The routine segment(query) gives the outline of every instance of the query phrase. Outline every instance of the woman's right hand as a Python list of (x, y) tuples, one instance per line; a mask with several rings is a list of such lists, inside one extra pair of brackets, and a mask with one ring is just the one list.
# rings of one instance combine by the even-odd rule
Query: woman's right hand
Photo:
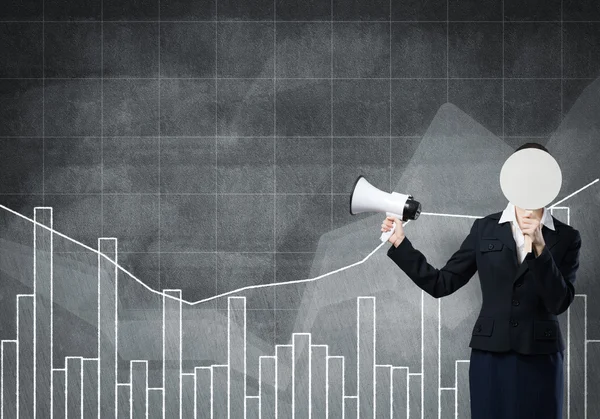
[(405, 236), (405, 235), (402, 223), (397, 217), (387, 216), (382, 225), (381, 232), (388, 232), (393, 227), (392, 223), (395, 222), (395, 227), (394, 232), (388, 239), (389, 242), (393, 244), (397, 247), (401, 243)]

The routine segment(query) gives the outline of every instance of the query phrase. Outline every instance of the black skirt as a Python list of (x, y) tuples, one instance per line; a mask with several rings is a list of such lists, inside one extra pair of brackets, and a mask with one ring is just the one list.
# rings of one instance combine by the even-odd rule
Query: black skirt
[(563, 395), (563, 353), (527, 355), (521, 354), (514, 351), (504, 352), (493, 352), (480, 350), (472, 348), (469, 369), (469, 376), (471, 419), (561, 419), (562, 415)]

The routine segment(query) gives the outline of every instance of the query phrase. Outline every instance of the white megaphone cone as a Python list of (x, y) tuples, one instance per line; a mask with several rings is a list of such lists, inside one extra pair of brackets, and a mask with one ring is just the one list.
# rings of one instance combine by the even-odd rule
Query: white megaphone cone
[[(350, 214), (354, 215), (365, 212), (385, 212), (387, 216), (393, 216), (402, 221), (406, 221), (410, 219), (416, 220), (421, 212), (421, 204), (413, 199), (411, 195), (394, 192), (388, 193), (380, 190), (369, 183), (364, 176), (360, 175), (355, 182), (350, 198)], [(380, 241), (387, 241), (395, 230), (396, 225), (395, 221), (391, 230), (381, 234)]]

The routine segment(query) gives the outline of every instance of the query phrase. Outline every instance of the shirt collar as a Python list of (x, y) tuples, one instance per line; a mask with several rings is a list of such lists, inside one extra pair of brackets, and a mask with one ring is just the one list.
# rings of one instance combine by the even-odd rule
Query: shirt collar
[[(503, 212), (499, 221), (499, 224), (508, 221), (512, 222), (516, 225), (518, 225), (515, 212), (515, 206), (509, 202)], [(556, 230), (555, 229), (552, 217), (550, 213), (545, 206), (543, 209), (543, 214), (541, 219), (540, 224), (544, 225), (552, 230)]]

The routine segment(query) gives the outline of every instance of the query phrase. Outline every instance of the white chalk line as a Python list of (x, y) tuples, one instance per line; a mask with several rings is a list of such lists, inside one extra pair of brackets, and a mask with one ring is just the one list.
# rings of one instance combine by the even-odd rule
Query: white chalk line
[[(361, 260), (351, 264), (315, 277), (274, 283), (251, 285), (222, 293), (193, 302), (188, 301), (182, 298), (178, 298), (153, 289), (117, 263), (101, 252), (58, 231), (34, 220), (20, 213), (0, 204), (1, 208), (21, 218), (48, 230), (55, 234), (81, 246), (82, 247), (103, 257), (108, 261), (112, 263), (122, 272), (136, 281), (141, 285), (151, 292), (163, 297), (171, 298), (175, 300), (191, 306), (210, 301), (222, 297), (244, 291), (266, 287), (278, 286), (315, 281), (359, 265), (365, 262), (378, 250), (384, 245), (388, 243), (388, 241), (380, 243), (377, 247)], [(600, 180), (600, 178), (595, 180), (547, 208), (550, 209), (579, 193)], [(448, 217), (471, 218), (484, 218), (479, 216), (421, 212), (421, 214), (427, 215)], [(409, 223), (409, 219), (403, 226)]]

